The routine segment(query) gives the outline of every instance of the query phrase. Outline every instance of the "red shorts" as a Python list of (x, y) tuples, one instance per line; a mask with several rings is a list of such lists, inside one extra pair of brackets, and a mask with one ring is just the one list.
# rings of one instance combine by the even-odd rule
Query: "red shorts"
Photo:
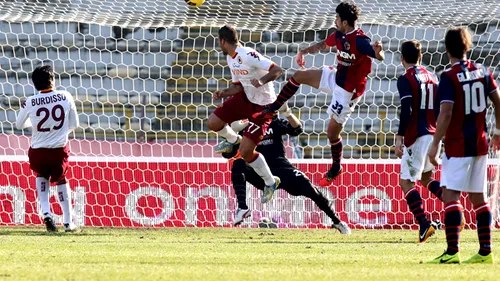
[(59, 148), (40, 148), (36, 149), (30, 148), (28, 152), (29, 161), (31, 169), (40, 176), (49, 179), (50, 177), (50, 182), (59, 182), (65, 179), (65, 177), (68, 167), (69, 148), (67, 146)]
[(228, 124), (238, 120), (248, 119), (250, 123), (243, 131), (243, 135), (254, 141), (257, 144), (259, 144), (267, 130), (268, 127), (272, 120), (270, 119), (264, 119), (266, 120), (252, 118), (252, 115), (263, 110), (265, 106), (258, 105), (250, 102), (243, 91), (227, 99), (220, 107), (216, 108), (213, 113), (223, 121)]

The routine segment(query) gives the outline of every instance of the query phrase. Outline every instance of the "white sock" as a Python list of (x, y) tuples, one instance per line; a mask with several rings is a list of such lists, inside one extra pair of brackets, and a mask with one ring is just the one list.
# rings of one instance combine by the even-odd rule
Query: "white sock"
[(237, 133), (230, 127), (226, 124), (221, 130), (216, 132), (218, 135), (224, 138), (229, 142), (231, 143), (235, 143), (237, 141), (238, 137)]
[(263, 157), (259, 152), (257, 157), (253, 162), (249, 163), (248, 163), (254, 170), (264, 181), (266, 185), (271, 185), (275, 183), (274, 177), (273, 176), (268, 165), (267, 164), (264, 157)]
[(61, 207), (63, 211), (63, 222), (64, 224), (68, 224), (72, 222), (71, 198), (71, 190), (68, 183), (64, 184), (57, 185), (57, 189), (59, 202)]
[(49, 199), (50, 184), (48, 180), (42, 177), (36, 177), (36, 185), (38, 196), (40, 202), (42, 213), (44, 214), (48, 213), (51, 214)]

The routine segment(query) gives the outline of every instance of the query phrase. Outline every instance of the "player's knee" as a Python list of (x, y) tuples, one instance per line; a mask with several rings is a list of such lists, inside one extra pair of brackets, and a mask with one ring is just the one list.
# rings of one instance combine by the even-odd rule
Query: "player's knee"
[(302, 84), (306, 78), (305, 78), (307, 74), (306, 71), (302, 70), (298, 70), (292, 76), (295, 81)]
[[(461, 193), (462, 192), (453, 190), (447, 189), (445, 187), (443, 194), (443, 202), (446, 204), (453, 201), (459, 201), (460, 199)], [(473, 205), (474, 203), (472, 199), (471, 199), (470, 199)], [(472, 198), (470, 197), (471, 193), (469, 193), (469, 198)]]
[(405, 193), (407, 192), (414, 187), (414, 183), (412, 181), (405, 179), (399, 179), (399, 183), (401, 188), (402, 188)]
[(433, 180), (432, 175), (432, 171), (428, 171), (428, 172), (423, 173), (421, 177), (420, 183), (425, 187), (427, 187), (428, 184)]
[(256, 157), (255, 148), (247, 146), (240, 146), (240, 154), (243, 159), (247, 162), (252, 162), (255, 158)]
[(486, 203), (487, 201), (486, 197), (484, 193), (469, 193), (468, 196), (474, 208), (475, 208)]
[(216, 132), (222, 130), (225, 124), (221, 119), (214, 114), (211, 114), (208, 119), (207, 124), (208, 129), (209, 129)]

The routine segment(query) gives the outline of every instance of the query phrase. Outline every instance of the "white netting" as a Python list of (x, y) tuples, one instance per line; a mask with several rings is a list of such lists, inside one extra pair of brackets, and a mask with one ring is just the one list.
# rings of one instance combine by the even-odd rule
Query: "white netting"
[[(167, 1), (147, 0), (143, 1), (127, 0), (46, 0), (42, 1), (30, 0), (2, 0), (2, 14), (0, 20), (37, 22), (42, 21), (66, 21), (137, 27), (219, 26), (229, 22), (235, 26), (253, 30), (290, 30), (299, 31), (333, 27), (335, 18), (335, 7), (342, 1), (296, 0), (263, 0), (225, 1), (207, 0), (204, 5), (196, 9), (189, 8), (183, 0)], [(494, 0), (463, 1), (459, 0), (365, 0), (356, 2), (363, 11), (362, 22), (376, 24), (418, 26), (445, 26), (498, 19), (500, 12), (498, 2)]]
[[(1, 200), (1, 223), (39, 223), (34, 202), (33, 178), (26, 163), (19, 163), (26, 151), (30, 132), (15, 130), (14, 123), (20, 100), (35, 93), (28, 74), (40, 64), (52, 64), (57, 74), (57, 88), (69, 91), (75, 98), (82, 126), (72, 134), (71, 149), (77, 160), (70, 173), (73, 188), (81, 200), (78, 209), (86, 225), (207, 225), (226, 224), (233, 218), (234, 202), (227, 165), (213, 154), (213, 145), (218, 140), (206, 127), (206, 120), (218, 103), (212, 103), (211, 92), (229, 85), (230, 75), (224, 56), (217, 50), (216, 33), (220, 25), (230, 23), (239, 28), (241, 41), (269, 57), (286, 71), (276, 86), (280, 89), (297, 68), (294, 59), (297, 50), (324, 38), (332, 31), (336, 1), (208, 1), (199, 9), (189, 9), (183, 1), (1, 1), (0, 26), (0, 127), (0, 155), (5, 158), (1, 165), (0, 187), (5, 200)], [(364, 227), (409, 227), (413, 222), (397, 185), (398, 169), (391, 149), (398, 124), (397, 115), (399, 101), (395, 81), (403, 71), (398, 48), (405, 39), (422, 40), (424, 53), (423, 64), (438, 74), (449, 65), (443, 42), (445, 28), (452, 24), (465, 24), (473, 31), (474, 47), (469, 57), (490, 67), (496, 79), (500, 79), (500, 25), (498, 1), (379, 1), (357, 1), (362, 10), (361, 27), (373, 40), (381, 39), (387, 54), (384, 63), (375, 62), (365, 94), (344, 130), (344, 158), (351, 160), (348, 172), (337, 186), (324, 191), (335, 199), (340, 214), (352, 224)], [(329, 159), (330, 151), (326, 135), (328, 96), (303, 85), (300, 91), (289, 104), (304, 123), (305, 133), (290, 142), (291, 157)], [(286, 226), (319, 226), (324, 219), (310, 201), (285, 199), (266, 207), (259, 206), (257, 193), (251, 188), (255, 200), (254, 210), (272, 210), (276, 213), (255, 213), (254, 217), (284, 215), (279, 219)], [(306, 56), (307, 68), (336, 64), (335, 54), (326, 52)], [(327, 168), (328, 159), (320, 163), (310, 162), (301, 166), (316, 182)], [(427, 207), (438, 217), (441, 209), (440, 203), (430, 200)], [(11, 203), (14, 198), (24, 198), (26, 205)], [(489, 113), (487, 125), (491, 128), (493, 120)], [(372, 159), (369, 165), (359, 159)]]

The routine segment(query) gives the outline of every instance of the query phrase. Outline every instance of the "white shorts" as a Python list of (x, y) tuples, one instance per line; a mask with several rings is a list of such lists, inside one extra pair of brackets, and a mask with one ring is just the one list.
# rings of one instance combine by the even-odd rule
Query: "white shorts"
[(471, 157), (452, 157), (448, 159), (444, 153), (443, 155), (441, 185), (446, 187), (447, 189), (464, 192), (477, 193), (487, 193), (487, 155)]
[[(421, 180), (422, 173), (428, 172), (434, 170), (434, 166), (430, 161), (427, 155), (428, 150), (433, 140), (433, 135), (425, 135), (416, 139), (415, 143), (407, 148), (405, 146), (403, 154), (401, 165), (400, 178), (405, 180), (409, 180), (412, 182), (416, 182), (417, 180)], [(438, 153), (439, 156), (439, 150)]]
[(320, 83), (319, 90), (328, 94), (332, 94), (332, 98), (331, 103), (327, 110), (327, 112), (334, 120), (340, 124), (344, 125), (354, 110), (355, 105), (360, 101), (360, 97), (352, 100), (353, 93), (349, 92), (342, 88), (337, 85), (335, 79), (336, 71), (333, 67), (329, 66), (324, 66), (323, 69)]

